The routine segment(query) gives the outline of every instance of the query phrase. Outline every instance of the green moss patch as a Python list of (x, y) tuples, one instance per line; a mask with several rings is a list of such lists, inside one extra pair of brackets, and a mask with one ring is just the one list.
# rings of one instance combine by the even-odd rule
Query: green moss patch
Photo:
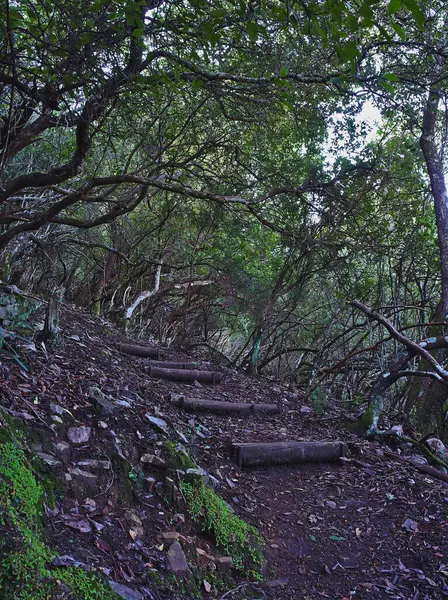
[(7, 429), (3, 427), (0, 446), (0, 597), (4, 600), (54, 600), (58, 599), (77, 600), (118, 600), (118, 596), (95, 576), (79, 568), (52, 569), (48, 568), (54, 554), (41, 539), (41, 515), (43, 492), (42, 486), (37, 483), (24, 452), (14, 437), (7, 438)]
[(258, 573), (263, 563), (262, 540), (256, 528), (251, 526), (231, 512), (225, 502), (209, 487), (205, 483), (193, 484), (181, 480), (180, 487), (186, 501), (190, 515), (195, 520), (200, 522), (202, 529), (212, 533), (216, 541), (218, 547), (223, 549), (233, 560), (233, 565), (237, 570), (249, 572), (253, 576)]

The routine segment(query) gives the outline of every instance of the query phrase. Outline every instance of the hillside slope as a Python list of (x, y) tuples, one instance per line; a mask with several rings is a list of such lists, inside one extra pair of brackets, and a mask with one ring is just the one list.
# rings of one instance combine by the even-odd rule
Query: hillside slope
[[(40, 455), (32, 470), (42, 484), (48, 476), (54, 484), (54, 504), (48, 492), (45, 497), (45, 544), (61, 556), (52, 562), (61, 569), (77, 565), (104, 575), (123, 599), (226, 598), (268, 599), (369, 598), (432, 599), (448, 597), (447, 486), (386, 455), (387, 446), (361, 440), (340, 429), (335, 414), (317, 414), (302, 398), (266, 379), (250, 378), (231, 369), (211, 363), (205, 355), (185, 355), (165, 348), (164, 359), (197, 363), (198, 368), (222, 372), (222, 382), (216, 385), (174, 382), (151, 378), (144, 370), (144, 359), (118, 352), (118, 342), (129, 341), (111, 325), (76, 308), (65, 307), (62, 316), (62, 342), (54, 349), (17, 342), (16, 349), (28, 372), (7, 354), (1, 353), (0, 420), (3, 429), (24, 430), (23, 445), (27, 456)], [(346, 440), (350, 450), (348, 458), (337, 462), (239, 468), (230, 457), (230, 444), (237, 442), (266, 442), (283, 440)], [(218, 415), (185, 412), (167, 400), (172, 393), (195, 398), (233, 402), (280, 403), (283, 412), (276, 415)], [(258, 529), (262, 542), (235, 516)], [(224, 502), (206, 492), (213, 487)], [(192, 466), (190, 484), (184, 472)], [(411, 452), (405, 445), (398, 451)]]

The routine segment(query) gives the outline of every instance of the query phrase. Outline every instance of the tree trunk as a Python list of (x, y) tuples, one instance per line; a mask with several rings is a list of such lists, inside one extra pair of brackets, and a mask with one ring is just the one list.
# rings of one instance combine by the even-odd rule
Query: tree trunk
[(420, 144), (428, 172), (433, 196), (441, 264), (441, 308), (443, 317), (447, 319), (448, 309), (448, 194), (445, 180), (442, 148), (438, 148), (436, 140), (437, 118), (440, 96), (437, 88), (431, 88), (428, 97), (423, 118), (423, 127)]

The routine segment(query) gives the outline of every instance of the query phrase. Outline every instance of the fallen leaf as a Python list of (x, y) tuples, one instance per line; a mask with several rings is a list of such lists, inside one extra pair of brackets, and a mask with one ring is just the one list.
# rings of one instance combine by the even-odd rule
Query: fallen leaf
[(203, 582), (204, 588), (207, 593), (210, 593), (212, 588), (211, 584), (206, 580), (204, 578)]
[(81, 533), (91, 533), (92, 529), (90, 524), (87, 520), (83, 519), (80, 520), (74, 521), (67, 521), (65, 524), (69, 527), (77, 530)]

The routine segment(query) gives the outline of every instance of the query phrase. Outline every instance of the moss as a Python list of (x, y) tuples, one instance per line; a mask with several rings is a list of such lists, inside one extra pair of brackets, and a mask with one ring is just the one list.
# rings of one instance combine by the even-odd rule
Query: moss
[(209, 487), (205, 483), (193, 484), (181, 480), (180, 487), (187, 503), (189, 512), (192, 518), (200, 522), (202, 529), (214, 534), (217, 545), (232, 557), (234, 567), (241, 571), (250, 572), (252, 576), (259, 571), (263, 563), (262, 540), (256, 528), (251, 526), (231, 512), (225, 502)]
[(108, 587), (92, 575), (78, 569), (50, 570), (49, 566), (54, 554), (42, 540), (42, 535), (40, 530), (43, 493), (43, 487), (37, 483), (25, 454), (19, 444), (15, 433), (7, 427), (2, 427), (0, 431), (0, 520), (0, 597), (4, 600), (53, 600), (65, 598), (75, 600), (115, 600), (119, 597)]
[(65, 569), (58, 569), (52, 572), (54, 577), (61, 581), (72, 591), (76, 593), (76, 600), (119, 600), (119, 597), (109, 586), (102, 583), (95, 574), (87, 572), (80, 568), (69, 568)]
[(166, 440), (164, 444), (165, 448), (168, 452), (174, 468), (179, 469), (186, 470), (191, 468), (194, 469), (198, 467), (182, 446), (174, 444), (171, 440)]

